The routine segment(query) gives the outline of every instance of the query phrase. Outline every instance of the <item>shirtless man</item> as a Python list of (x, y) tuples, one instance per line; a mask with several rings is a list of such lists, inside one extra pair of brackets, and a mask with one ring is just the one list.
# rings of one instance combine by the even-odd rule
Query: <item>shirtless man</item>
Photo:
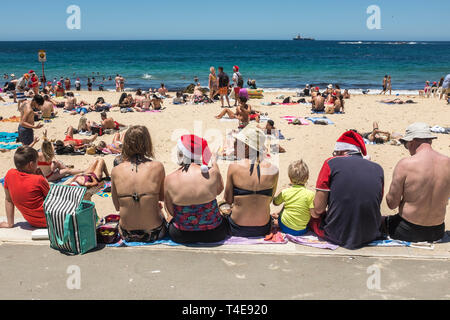
[(41, 108), (42, 114), (42, 118), (47, 120), (48, 119), (54, 118), (55, 116), (58, 112), (56, 111), (54, 111), (54, 103), (53, 103), (48, 95), (45, 95), (44, 98), (44, 103)]
[(403, 159), (396, 166), (389, 192), (386, 197), (387, 203), (390, 209), (399, 208), (399, 214), (385, 218), (384, 231), (392, 238), (411, 242), (438, 241), (444, 236), (446, 207), (450, 196), (450, 158), (433, 150), (431, 146), (432, 140), (437, 138), (432, 134), (428, 125), (424, 123), (414, 123), (407, 128), (406, 134), (401, 140), (410, 153), (412, 157)]
[(160, 95), (165, 97), (170, 98), (170, 94), (169, 96), (168, 91), (164, 84), (165, 83), (161, 83), (161, 87), (158, 90), (158, 91)]
[(323, 111), (325, 108), (325, 99), (322, 95), (318, 94), (312, 99), (312, 110), (315, 111)]
[(38, 108), (44, 104), (44, 100), (42, 96), (36, 94), (31, 101), (27, 101), (23, 102), (19, 110), (21, 114), (20, 122), (18, 128), (18, 141), (22, 143), (24, 146), (28, 146), (32, 144), (34, 140), (34, 134), (33, 129), (39, 129), (43, 127), (43, 123), (34, 124), (34, 115), (35, 117), (34, 109)]
[(102, 112), (101, 115), (101, 120), (102, 118), (101, 124), (104, 130), (105, 129), (111, 129), (118, 130), (121, 128), (119, 127), (124, 127), (126, 126), (115, 121), (114, 120), (112, 117), (108, 118), (106, 112)]

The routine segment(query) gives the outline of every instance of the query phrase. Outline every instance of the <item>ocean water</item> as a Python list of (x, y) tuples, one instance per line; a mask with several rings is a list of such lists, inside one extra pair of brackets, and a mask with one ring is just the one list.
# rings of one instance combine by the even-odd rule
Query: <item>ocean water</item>
[(46, 50), (47, 54), (45, 73), (48, 80), (61, 77), (80, 78), (85, 90), (88, 77), (95, 76), (94, 90), (102, 82), (107, 89), (114, 89), (114, 81), (102, 81), (104, 77), (109, 78), (121, 73), (126, 79), (125, 87), (130, 89), (158, 87), (163, 81), (169, 89), (183, 88), (193, 82), (194, 77), (198, 77), (203, 86), (207, 86), (210, 66), (223, 66), (231, 78), (233, 65), (238, 65), (245, 80), (249, 78), (256, 79), (258, 87), (268, 90), (295, 90), (303, 87), (306, 83), (323, 88), (330, 83), (359, 92), (364, 89), (369, 89), (373, 92), (379, 91), (385, 74), (391, 75), (394, 92), (407, 93), (423, 89), (425, 80), (436, 81), (450, 72), (450, 42), (381, 42), (359, 41), (184, 41), (64, 41), (60, 42), (0, 42), (0, 76), (6, 73), (20, 75), (33, 68), (40, 76), (42, 68), (37, 56), (38, 50)]

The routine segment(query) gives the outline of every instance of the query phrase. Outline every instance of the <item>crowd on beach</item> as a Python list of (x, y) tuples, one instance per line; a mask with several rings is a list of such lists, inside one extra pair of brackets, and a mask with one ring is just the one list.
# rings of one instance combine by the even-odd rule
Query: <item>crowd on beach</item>
[[(232, 135), (233, 163), (229, 164), (226, 177), (222, 177), (217, 160), (222, 154), (211, 151), (206, 140), (196, 135), (182, 135), (177, 142), (177, 170), (167, 175), (163, 163), (154, 160), (152, 137), (145, 126), (127, 126), (106, 115), (111, 108), (119, 108), (121, 112), (161, 111), (164, 99), (173, 98), (174, 102), (197, 99), (205, 95), (197, 81), (192, 97), (179, 93), (172, 98), (164, 84), (155, 92), (138, 90), (134, 96), (123, 92), (117, 104), (108, 104), (100, 97), (94, 105), (76, 99), (74, 94), (60, 85), (39, 89), (38, 77), (32, 70), (15, 82), (13, 100), (18, 103), (20, 117), (18, 141), (22, 143), (14, 155), (15, 168), (9, 170), (4, 179), (6, 220), (0, 224), (1, 228), (14, 228), (14, 212), (16, 207), (32, 227), (43, 228), (47, 227), (43, 204), (50, 188), (49, 184), (71, 175), (64, 185), (94, 188), (104, 181), (111, 181), (112, 202), (120, 214), (119, 233), (122, 239), (129, 242), (151, 242), (168, 237), (179, 243), (206, 243), (219, 242), (230, 236), (271, 238), (278, 230), (297, 237), (311, 231), (323, 239), (349, 249), (357, 249), (375, 240), (388, 237), (411, 242), (438, 241), (444, 236), (446, 207), (450, 196), (450, 158), (433, 150), (432, 141), (437, 138), (426, 123), (413, 123), (398, 140), (409, 152), (412, 157), (400, 160), (394, 171), (393, 179), (386, 196), (384, 190), (384, 172), (381, 166), (369, 160), (364, 139), (382, 141), (391, 139), (390, 133), (379, 130), (376, 122), (371, 133), (361, 134), (354, 130), (346, 131), (339, 137), (317, 176), (315, 193), (305, 187), (311, 176), (307, 164), (301, 159), (290, 164), (287, 173), (280, 173), (277, 165), (269, 161), (266, 139), (275, 129), (273, 120), (262, 127), (259, 120), (263, 114), (251, 108), (248, 95), (238, 66), (234, 66), (231, 82), (222, 67), (210, 69), (209, 84), (210, 94), (204, 98), (211, 100), (219, 98), (223, 110), (217, 117), (239, 118), (239, 127)], [(51, 142), (45, 130), (41, 149), (34, 148), (40, 139), (34, 137), (34, 129), (43, 128), (43, 123), (34, 124), (37, 118), (50, 119), (56, 115), (56, 106), (72, 114), (82, 114), (77, 128), (67, 127), (64, 139)], [(331, 113), (344, 112), (344, 100), (351, 98), (347, 90), (342, 92), (338, 85), (330, 85), (322, 94), (319, 88), (307, 85), (298, 96), (302, 98), (311, 96), (312, 110)], [(87, 169), (67, 166), (55, 158), (57, 154), (75, 153), (81, 150), (92, 155), (105, 153), (116, 155), (113, 168), (108, 168), (103, 159), (95, 159)], [(105, 130), (116, 130), (113, 142), (109, 145), (103, 141), (92, 145)], [(398, 209), (399, 213), (393, 216), (381, 216), (381, 204), (385, 197), (390, 210)], [(287, 174), (291, 183), (289, 188), (279, 191), (277, 187), (280, 174)], [(100, 112), (100, 123), (89, 121), (83, 116), (88, 112)], [(449, 95), (450, 74), (443, 83), (444, 94)], [(233, 92), (236, 113), (232, 111), (229, 96)], [(271, 212), (271, 204), (283, 207), (280, 212)], [(87, 137), (83, 139), (74, 139), (74, 133), (84, 133)], [(248, 79), (247, 85), (256, 87), (254, 80)], [(224, 192), (223, 201), (216, 199)]]

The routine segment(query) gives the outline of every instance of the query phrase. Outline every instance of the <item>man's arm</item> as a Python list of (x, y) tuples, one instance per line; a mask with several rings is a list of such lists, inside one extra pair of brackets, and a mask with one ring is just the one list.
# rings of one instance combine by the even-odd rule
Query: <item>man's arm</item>
[(403, 197), (404, 185), (406, 179), (406, 175), (405, 160), (401, 160), (397, 165), (394, 170), (393, 177), (388, 194), (386, 195), (386, 199), (388, 207), (392, 210), (398, 208), (401, 203)]
[(320, 218), (320, 216), (326, 212), (326, 210), (328, 203), (328, 199), (329, 193), (330, 192), (326, 191), (317, 190), (316, 193), (314, 201), (314, 209), (311, 210), (311, 214), (313, 218)]
[(14, 211), (15, 207), (11, 199), (10, 194), (8, 189), (5, 189), (5, 208), (7, 220), (6, 222), (1, 222), (0, 224), (0, 228), (13, 228), (14, 226)]

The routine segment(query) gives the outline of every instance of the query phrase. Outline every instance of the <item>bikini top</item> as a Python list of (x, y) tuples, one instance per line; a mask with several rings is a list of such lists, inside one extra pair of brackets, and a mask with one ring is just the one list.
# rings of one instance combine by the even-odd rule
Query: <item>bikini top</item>
[(52, 164), (52, 162), (38, 162), (38, 164), (37, 162), (38, 166), (51, 166)]
[(269, 196), (267, 197), (272, 197), (273, 193), (273, 189), (269, 189), (256, 191), (252, 191), (244, 189), (238, 188), (239, 187), (234, 187), (233, 190), (233, 195), (236, 196), (258, 195)]

